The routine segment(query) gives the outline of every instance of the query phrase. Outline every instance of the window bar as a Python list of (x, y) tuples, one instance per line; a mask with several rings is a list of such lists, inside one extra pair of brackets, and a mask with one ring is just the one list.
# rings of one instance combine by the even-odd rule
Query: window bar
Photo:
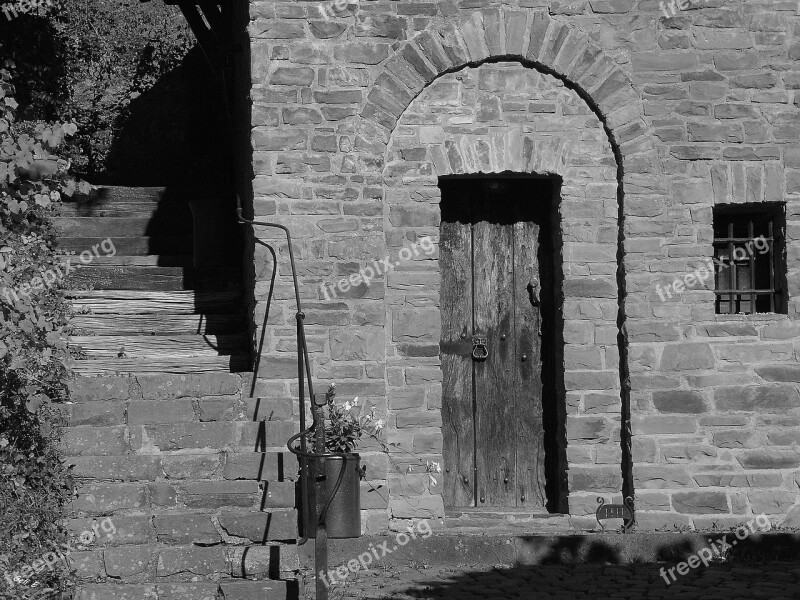
[(773, 314), (776, 310), (776, 306), (775, 273), (775, 265), (774, 263), (776, 259), (774, 249), (774, 244), (773, 221), (771, 218), (768, 222), (768, 232), (769, 236), (772, 241), (768, 242), (768, 250), (769, 276), (770, 280), (769, 285), (772, 292), (770, 295), (770, 310)]
[[(733, 242), (731, 241), (734, 236), (734, 224), (732, 220), (728, 224), (728, 255), (730, 274), (729, 272), (731, 290), (736, 290), (737, 288), (736, 267), (733, 258), (733, 248), (734, 250)], [(735, 314), (735, 305), (738, 295), (732, 292), (729, 297), (729, 314)]]
[(754, 224), (751, 218), (748, 223), (748, 235), (751, 241), (746, 247), (751, 249), (748, 251), (749, 257), (750, 279), (750, 288), (751, 292), (750, 297), (750, 314), (754, 314), (757, 312), (756, 307), (756, 295), (752, 290), (756, 290), (755, 273), (755, 260), (752, 241), (755, 239), (754, 232)]

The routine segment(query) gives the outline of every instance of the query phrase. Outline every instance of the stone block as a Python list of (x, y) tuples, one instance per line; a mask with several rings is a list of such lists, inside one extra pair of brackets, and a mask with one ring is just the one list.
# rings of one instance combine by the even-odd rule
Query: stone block
[(78, 487), (77, 498), (73, 500), (71, 509), (75, 512), (100, 515), (105, 514), (110, 514), (118, 510), (137, 509), (144, 507), (146, 502), (145, 486), (129, 483), (111, 483), (107, 484), (92, 484)]
[(664, 371), (677, 370), (675, 371), (708, 369), (713, 368), (715, 364), (714, 356), (709, 345), (705, 343), (683, 343), (665, 346), (660, 363), (660, 369)]
[(62, 437), (62, 442), (65, 454), (77, 456), (94, 456), (121, 455), (126, 453), (128, 445), (125, 436), (125, 430), (124, 426), (104, 427), (83, 426), (79, 427), (64, 427)]
[(228, 564), (224, 549), (220, 546), (204, 547), (184, 546), (162, 548), (159, 553), (157, 565), (157, 576), (164, 577), (179, 574), (189, 574), (201, 576), (224, 574), (229, 573)]
[(792, 450), (780, 450), (774, 449), (762, 450), (758, 449), (745, 452), (736, 456), (737, 461), (746, 469), (780, 469), (797, 468), (800, 464), (800, 452)]
[(194, 412), (191, 398), (183, 398), (175, 400), (161, 400), (153, 401), (147, 400), (131, 401), (128, 408), (128, 424), (133, 425), (187, 422), (194, 420)]
[(690, 491), (686, 492), (676, 492), (672, 494), (672, 506), (678, 513), (687, 514), (720, 514), (729, 513), (730, 509), (727, 496), (724, 492), (708, 491)]
[(670, 466), (638, 465), (634, 465), (634, 482), (637, 489), (681, 489), (693, 486), (693, 481), (687, 469), (683, 467)]
[(146, 572), (151, 559), (154, 553), (154, 547), (147, 545), (142, 545), (138, 546), (126, 546), (104, 549), (104, 558), (105, 572), (109, 577), (120, 578), (130, 577), (142, 573)]
[(154, 524), (158, 541), (175, 544), (188, 543), (208, 544), (217, 543), (221, 540), (220, 534), (214, 526), (209, 514), (191, 514), (155, 515)]
[(664, 391), (653, 391), (653, 403), (656, 409), (661, 413), (668, 413), (699, 414), (707, 412), (708, 408), (706, 404), (704, 396), (698, 392), (690, 390), (664, 390)]
[(223, 512), (219, 518), (220, 525), (228, 535), (248, 539), (254, 542), (262, 542), (266, 540), (294, 540), (297, 536), (297, 513), (294, 509), (285, 511), (279, 511), (252, 513)]

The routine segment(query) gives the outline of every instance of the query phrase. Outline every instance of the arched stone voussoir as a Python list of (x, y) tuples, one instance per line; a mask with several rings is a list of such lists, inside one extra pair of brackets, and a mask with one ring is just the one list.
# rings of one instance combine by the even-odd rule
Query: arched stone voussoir
[[(445, 73), (493, 60), (517, 61), (522, 64), (551, 74), (579, 92), (590, 107), (601, 118), (624, 162), (625, 156), (647, 154), (656, 149), (651, 132), (646, 128), (641, 97), (636, 92), (630, 79), (602, 49), (592, 42), (585, 33), (570, 23), (552, 19), (546, 12), (504, 9), (467, 12), (433, 30), (426, 30), (399, 45), (384, 64), (384, 69), (375, 79), (367, 95), (367, 101), (361, 113), (361, 128), (376, 127), (381, 130), (391, 132), (408, 106), (426, 87)], [(487, 35), (497, 35), (498, 31), (503, 34), (503, 43), (489, 42)]]

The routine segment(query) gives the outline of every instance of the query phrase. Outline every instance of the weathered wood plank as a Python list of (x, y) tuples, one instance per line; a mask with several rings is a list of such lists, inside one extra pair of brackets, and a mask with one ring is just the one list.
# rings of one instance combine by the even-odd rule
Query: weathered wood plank
[[(539, 225), (530, 221), (522, 221), (514, 224), (514, 243), (513, 248), (515, 283), (514, 287), (515, 299), (516, 360), (513, 378), (515, 389), (514, 421), (517, 425), (516, 436), (517, 505), (533, 511), (545, 511), (546, 501), (545, 476), (545, 450), (542, 397), (541, 324), (541, 306), (537, 304), (544, 292), (536, 289), (541, 287), (538, 259), (539, 239)], [(536, 292), (536, 299), (531, 297), (532, 292)]]
[(442, 331), (440, 344), (443, 375), (442, 400), (444, 480), (444, 502), (447, 507), (471, 507), (475, 504), (474, 436), (472, 374), (472, 360), (469, 354), (472, 326), (472, 253), (471, 226), (468, 218), (469, 206), (465, 202), (466, 214), (455, 211), (450, 213), (444, 207), (440, 231), (441, 307)]
[(78, 315), (71, 318), (71, 323), (82, 335), (169, 335), (192, 334), (208, 335), (213, 334), (228, 334), (243, 331), (245, 327), (245, 320), (242, 314), (199, 315), (195, 314), (121, 315), (111, 315), (98, 314), (94, 315)]
[(231, 371), (236, 372), (247, 370), (248, 362), (245, 354), (240, 355), (181, 358), (136, 359), (105, 359), (77, 360), (72, 362), (71, 366), (76, 374), (84, 376), (97, 376), (121, 374), (154, 373), (179, 374)]
[(181, 314), (216, 313), (229, 313), (238, 309), (241, 296), (240, 292), (234, 290), (228, 291), (205, 292), (189, 290), (165, 292), (114, 290), (96, 290), (76, 291), (72, 290), (66, 293), (76, 310), (80, 312), (89, 312), (93, 314), (158, 314), (162, 313)]
[(192, 229), (191, 215), (187, 215), (186, 219), (181, 220), (144, 217), (137, 217), (129, 215), (124, 217), (100, 217), (96, 216), (76, 217), (54, 217), (53, 223), (58, 233), (59, 238), (78, 237), (94, 237), (107, 238), (148, 236), (174, 234), (191, 235)]
[(241, 352), (246, 346), (246, 338), (242, 335), (213, 335), (209, 336), (189, 335), (180, 336), (167, 335), (163, 336), (70, 336), (69, 341), (71, 345), (80, 347), (85, 351), (87, 358), (136, 358), (153, 359), (158, 357), (169, 358), (225, 355)]
[[(90, 264), (93, 266), (109, 266), (113, 267), (132, 266), (142, 267), (149, 266), (172, 267), (189, 267), (193, 266), (193, 255), (178, 255), (174, 256), (164, 255), (152, 255), (134, 256), (116, 255), (114, 256), (95, 256)], [(70, 259), (72, 264), (79, 263), (80, 259), (78, 255), (73, 254), (69, 255), (65, 254), (61, 254), (57, 256), (60, 263)]]
[(90, 287), (100, 290), (151, 290), (156, 291), (183, 290), (190, 287), (182, 267), (120, 267), (98, 266), (79, 266), (68, 276), (67, 285), (73, 287)]
[[(113, 237), (114, 246), (118, 255), (184, 255), (193, 253), (193, 237), (189, 235), (177, 235), (171, 235), (128, 237)], [(61, 252), (71, 252), (80, 253), (90, 249), (94, 246), (98, 246), (98, 255), (101, 243), (109, 236), (95, 237), (83, 235), (79, 237), (59, 237), (57, 241), (57, 249)]]
[(509, 203), (499, 202), (497, 197), (488, 194), (481, 197), (481, 220), (474, 224), (474, 313), (475, 333), (486, 337), (489, 356), (484, 362), (474, 362), (476, 417), (475, 421), (478, 506), (515, 507), (516, 474), (515, 465), (516, 427), (514, 409), (514, 345), (512, 340), (514, 311), (513, 276), (513, 230), (510, 224)]

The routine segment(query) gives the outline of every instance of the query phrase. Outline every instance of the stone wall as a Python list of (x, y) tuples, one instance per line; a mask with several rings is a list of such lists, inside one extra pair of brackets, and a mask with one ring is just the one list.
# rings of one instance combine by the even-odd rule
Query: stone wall
[[(438, 174), (510, 171), (561, 174), (565, 273), (564, 334), (570, 513), (576, 526), (590, 526), (597, 493), (619, 492), (627, 473), (624, 417), (630, 402), (632, 474), (641, 527), (728, 524), (765, 511), (775, 522), (797, 504), (800, 430), (797, 301), (790, 297), (788, 315), (715, 317), (713, 292), (698, 287), (662, 300), (655, 288), (691, 271), (712, 255), (712, 206), (727, 203), (787, 202), (788, 294), (796, 294), (800, 153), (795, 144), (800, 128), (794, 90), (800, 86), (797, 2), (696, 2), (667, 19), (653, 0), (581, 0), (493, 5), (482, 2), (360, 2), (341, 11), (317, 2), (251, 2), (253, 208), (289, 226), (294, 234), (317, 385), (336, 380), (341, 398), (362, 397), (388, 419), (387, 440), (430, 459), (440, 456), (437, 261), (423, 255), (368, 285), (357, 281), (332, 299), (321, 289), (437, 230)], [(376, 447), (364, 446), (371, 482), (365, 486), (365, 531), (379, 531), (397, 520), (442, 516), (440, 489), (402, 475)], [(294, 393), (293, 320), (289, 282), (283, 269), (277, 288), (279, 310), (267, 332), (264, 369), (258, 374), (265, 396)], [(265, 256), (255, 253), (256, 301), (263, 305), (271, 271)], [(620, 365), (617, 321), (626, 335), (627, 363)]]

